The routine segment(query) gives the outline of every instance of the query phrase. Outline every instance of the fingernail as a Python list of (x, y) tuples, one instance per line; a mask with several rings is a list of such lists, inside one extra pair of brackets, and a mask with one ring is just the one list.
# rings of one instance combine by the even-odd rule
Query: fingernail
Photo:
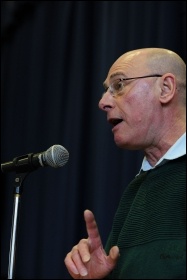
[(90, 260), (90, 256), (88, 255), (84, 255), (83, 258), (83, 262), (88, 262)]
[(81, 277), (82, 276), (86, 276), (88, 274), (86, 269), (82, 269), (80, 272)]

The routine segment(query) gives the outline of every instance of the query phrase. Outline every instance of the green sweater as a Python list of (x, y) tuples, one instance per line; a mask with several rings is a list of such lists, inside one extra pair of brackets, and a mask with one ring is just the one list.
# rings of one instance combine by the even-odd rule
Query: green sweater
[(115, 268), (107, 278), (116, 279), (186, 279), (186, 192), (186, 156), (181, 157), (168, 162), (156, 168), (146, 172), (143, 172), (132, 181), (125, 190), (120, 202), (119, 206), (114, 219), (112, 230), (108, 239), (105, 250), (107, 254), (112, 246), (117, 245), (120, 251), (120, 257)]

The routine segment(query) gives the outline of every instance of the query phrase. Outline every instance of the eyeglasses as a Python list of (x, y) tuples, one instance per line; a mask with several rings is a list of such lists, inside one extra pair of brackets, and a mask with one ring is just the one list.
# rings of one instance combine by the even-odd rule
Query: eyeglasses
[(127, 78), (118, 79), (114, 81), (110, 86), (105, 89), (104, 93), (106, 93), (108, 90), (113, 97), (114, 97), (118, 95), (122, 92), (125, 87), (124, 81), (128, 81), (129, 80), (145, 78), (154, 77), (162, 77), (162, 75), (158, 74), (154, 74), (152, 75), (148, 75), (139, 77)]

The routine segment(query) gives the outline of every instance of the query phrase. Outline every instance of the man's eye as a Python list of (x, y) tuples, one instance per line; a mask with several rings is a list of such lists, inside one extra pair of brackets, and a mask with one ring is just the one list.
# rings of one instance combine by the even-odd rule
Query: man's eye
[(114, 90), (119, 91), (123, 89), (124, 85), (122, 81), (118, 81), (120, 82), (117, 82), (113, 84)]

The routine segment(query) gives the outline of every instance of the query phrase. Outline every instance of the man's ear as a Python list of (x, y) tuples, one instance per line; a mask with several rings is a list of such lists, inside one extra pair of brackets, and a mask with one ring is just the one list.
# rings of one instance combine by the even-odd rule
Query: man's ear
[(164, 104), (165, 104), (171, 101), (175, 94), (176, 90), (176, 77), (171, 73), (166, 73), (166, 74), (162, 76), (162, 84), (161, 86), (162, 90), (160, 96), (160, 102)]

